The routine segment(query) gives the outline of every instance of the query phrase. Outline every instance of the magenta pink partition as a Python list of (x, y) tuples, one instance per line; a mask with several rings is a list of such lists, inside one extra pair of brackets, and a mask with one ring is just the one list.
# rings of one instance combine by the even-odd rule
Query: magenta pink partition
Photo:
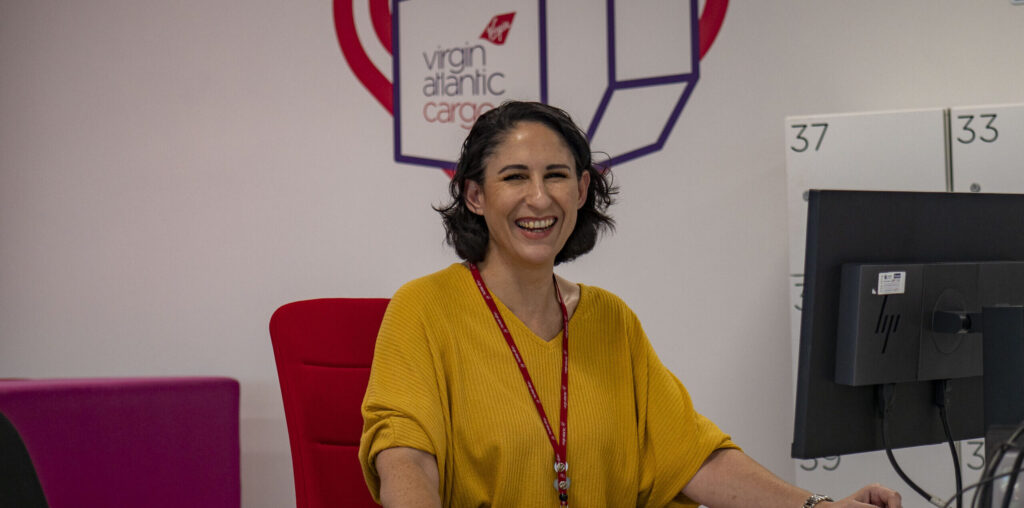
[(31, 456), (50, 508), (167, 507), (240, 507), (239, 386), (235, 379), (216, 377), (186, 377), (178, 378), (147, 378), (0, 380), (0, 409), (19, 431)]

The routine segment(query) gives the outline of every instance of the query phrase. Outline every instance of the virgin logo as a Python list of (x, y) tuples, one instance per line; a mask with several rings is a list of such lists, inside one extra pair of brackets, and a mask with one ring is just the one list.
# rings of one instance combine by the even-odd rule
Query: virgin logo
[(510, 29), (515, 13), (515, 12), (500, 14), (493, 17), (483, 32), (481, 33), (480, 38), (487, 40), (496, 45), (503, 45)]

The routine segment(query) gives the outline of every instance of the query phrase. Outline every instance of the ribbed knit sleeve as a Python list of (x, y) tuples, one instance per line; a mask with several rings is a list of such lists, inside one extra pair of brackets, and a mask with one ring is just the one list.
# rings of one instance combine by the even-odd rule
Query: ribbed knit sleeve
[(366, 481), (375, 500), (379, 501), (380, 480), (374, 464), (377, 454), (384, 449), (395, 447), (411, 447), (435, 455), (442, 475), (448, 443), (444, 419), (445, 409), (440, 398), (441, 372), (437, 370), (438, 356), (429, 343), (425, 332), (422, 299), (414, 287), (406, 286), (399, 290), (389, 303), (377, 339), (368, 387), (363, 400), (364, 427), (360, 444), (359, 455)]
[(636, 383), (638, 420), (642, 423), (639, 430), (641, 459), (640, 474), (640, 493), (648, 492), (648, 499), (638, 499), (638, 506), (698, 506), (680, 493), (712, 452), (722, 448), (739, 448), (716, 425), (695, 410), (685, 387), (660, 361), (641, 329), (638, 336), (642, 339), (634, 343), (634, 362), (641, 362), (646, 366), (637, 369)]

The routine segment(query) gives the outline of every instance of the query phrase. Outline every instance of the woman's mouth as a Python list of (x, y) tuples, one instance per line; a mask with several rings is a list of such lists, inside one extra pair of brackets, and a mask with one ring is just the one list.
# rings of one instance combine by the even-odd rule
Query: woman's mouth
[(552, 217), (541, 219), (519, 219), (515, 221), (516, 225), (520, 228), (530, 232), (540, 233), (550, 229), (555, 224), (556, 219)]

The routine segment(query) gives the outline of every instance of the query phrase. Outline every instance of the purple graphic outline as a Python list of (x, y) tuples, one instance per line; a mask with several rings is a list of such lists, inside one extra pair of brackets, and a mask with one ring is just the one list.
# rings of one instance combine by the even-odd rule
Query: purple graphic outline
[(615, 0), (607, 0), (606, 7), (608, 76), (608, 86), (604, 93), (587, 131), (587, 137), (592, 140), (615, 92), (619, 90), (683, 83), (685, 87), (679, 99), (675, 105), (658, 138), (655, 142), (610, 158), (606, 163), (611, 166), (638, 158), (662, 149), (700, 77), (699, 36), (698, 28), (699, 20), (696, 0), (690, 0), (691, 72), (687, 73), (619, 81), (617, 75), (615, 44)]
[(455, 164), (449, 161), (402, 155), (401, 119), (400, 76), (399, 53), (400, 49), (399, 38), (399, 20), (398, 9), (399, 3), (409, 0), (392, 0), (392, 46), (393, 56), (392, 61), (393, 105), (394, 157), (396, 162), (402, 162), (445, 169), (454, 168)]
[(546, 0), (538, 0), (539, 16), (539, 38), (540, 84), (540, 102), (548, 105), (548, 82), (547, 69), (548, 65), (547, 38), (547, 15)]
[[(585, 134), (589, 140), (593, 139), (616, 91), (684, 83), (684, 89), (672, 110), (656, 141), (627, 152), (611, 157), (606, 164), (612, 166), (635, 159), (662, 149), (691, 95), (700, 77), (699, 38), (699, 15), (696, 0), (690, 0), (691, 72), (618, 81), (617, 76), (617, 66), (615, 50), (615, 0), (606, 0), (607, 57), (608, 83)], [(393, 55), (392, 59), (394, 152), (395, 161), (452, 170), (456, 162), (402, 154), (401, 122), (400, 71), (399, 4), (410, 0), (392, 0), (392, 27)], [(547, 17), (546, 0), (538, 0), (540, 101), (548, 104), (548, 79), (547, 64), (548, 60)]]

